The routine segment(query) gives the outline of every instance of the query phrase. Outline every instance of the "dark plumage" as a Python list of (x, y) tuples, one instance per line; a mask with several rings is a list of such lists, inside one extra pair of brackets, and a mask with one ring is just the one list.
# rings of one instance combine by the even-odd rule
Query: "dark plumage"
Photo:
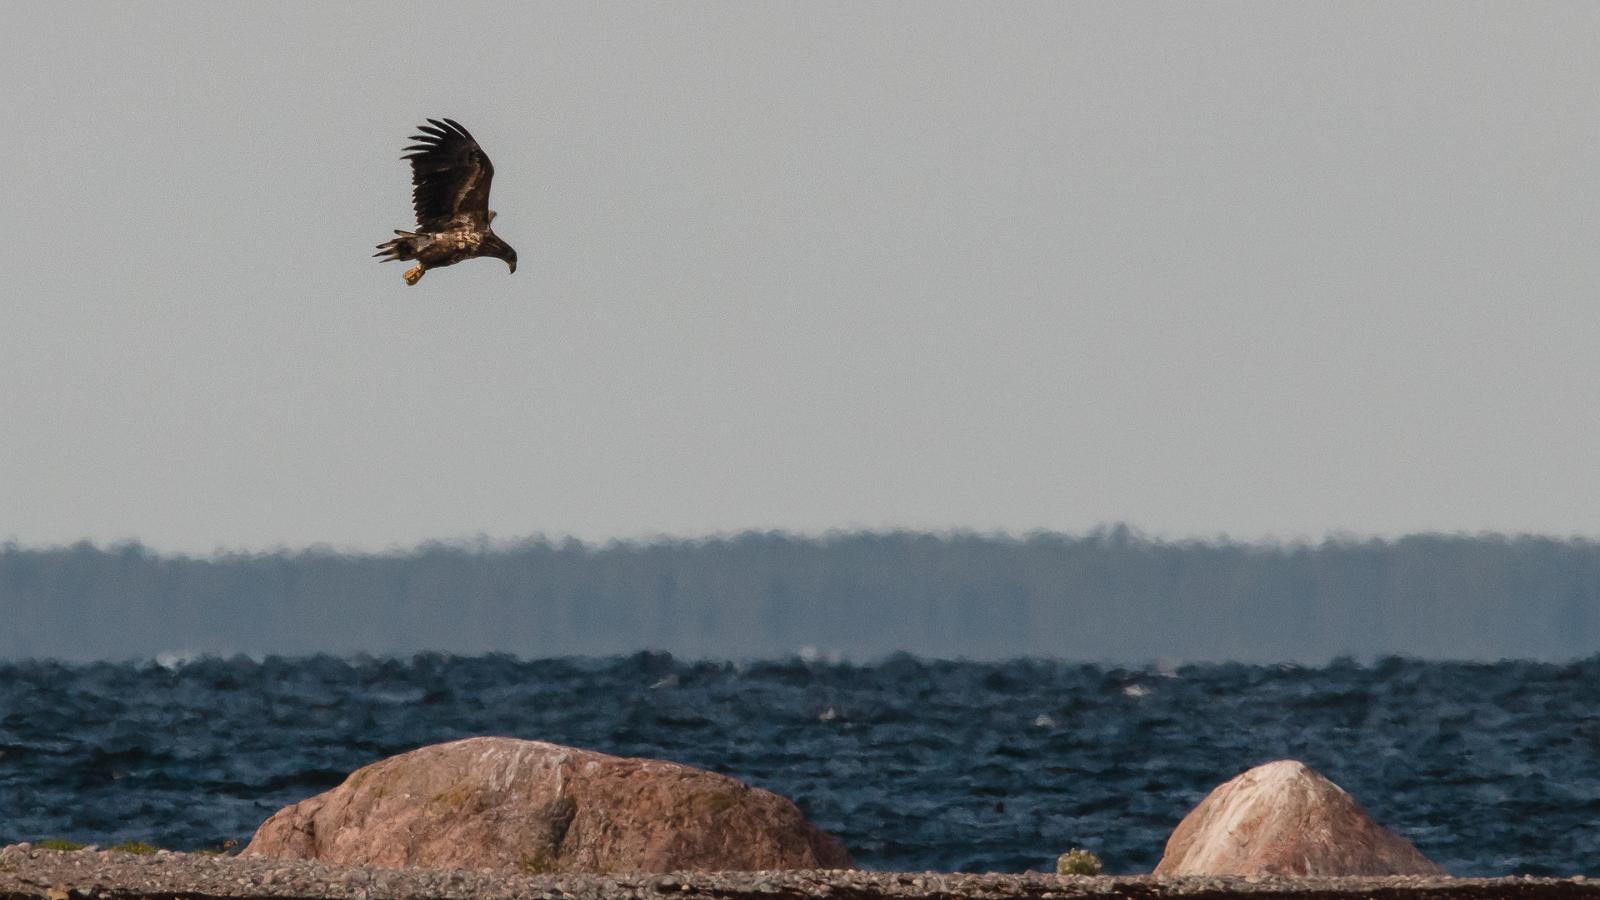
[(419, 264), (403, 274), (408, 285), (416, 285), (427, 269), (448, 266), (473, 257), (492, 257), (504, 260), (513, 273), (516, 267), (517, 252), (497, 236), (489, 226), (496, 214), (487, 207), (494, 168), (471, 134), (457, 122), (447, 118), (442, 120), (430, 119), (411, 140), (417, 142), (405, 148), (413, 173), (413, 201), (418, 225), (417, 232), (395, 230), (398, 237), (378, 245), (377, 257), (387, 260), (416, 260)]

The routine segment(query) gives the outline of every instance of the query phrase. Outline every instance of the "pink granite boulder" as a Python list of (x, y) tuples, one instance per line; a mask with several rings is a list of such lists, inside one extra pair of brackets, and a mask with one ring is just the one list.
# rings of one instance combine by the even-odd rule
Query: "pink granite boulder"
[(1281, 760), (1254, 767), (1213, 790), (1173, 831), (1155, 875), (1254, 875), (1335, 876), (1436, 875), (1445, 873), (1402, 837), (1374, 822), (1350, 795), (1330, 781), (1297, 761)]
[(533, 873), (591, 873), (848, 868), (853, 864), (842, 843), (813, 826), (790, 800), (723, 775), (665, 761), (619, 757), (547, 743), (496, 737), (480, 737), (420, 748), (358, 769), (336, 788), (280, 810), (261, 825), (242, 855), (351, 864), (479, 869)]

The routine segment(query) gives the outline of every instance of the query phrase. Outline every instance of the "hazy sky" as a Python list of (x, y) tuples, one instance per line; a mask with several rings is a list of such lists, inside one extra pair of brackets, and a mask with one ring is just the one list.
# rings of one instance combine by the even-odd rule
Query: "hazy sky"
[[(751, 527), (1082, 528), (1120, 520), (1166, 536), (1318, 537), (1331, 531), (1512, 530), (1600, 535), (1600, 11), (1594, 3), (564, 4), (44, 4), (3, 0), (0, 63), (7, 128), (0, 159), (0, 534), (29, 544), (137, 538), (167, 550), (312, 544), (378, 548), (435, 537), (696, 535)], [(414, 289), (369, 256), (392, 229), (411, 225), (404, 139), (424, 116), (453, 116), (473, 131), (495, 162), (496, 228), (521, 254), (517, 274), (490, 260), (433, 272)]]

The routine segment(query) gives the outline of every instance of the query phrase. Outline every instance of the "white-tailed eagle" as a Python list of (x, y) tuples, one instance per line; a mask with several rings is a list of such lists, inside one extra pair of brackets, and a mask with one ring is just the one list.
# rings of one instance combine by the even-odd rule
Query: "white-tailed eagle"
[(376, 256), (386, 260), (415, 260), (419, 264), (403, 273), (407, 285), (415, 285), (428, 269), (452, 265), (463, 260), (478, 257), (500, 258), (515, 272), (518, 254), (489, 228), (496, 213), (487, 207), (493, 171), (492, 163), (469, 132), (458, 123), (448, 118), (441, 120), (429, 119), (411, 139), (417, 143), (405, 148), (404, 158), (412, 165), (413, 200), (418, 226), (416, 231), (394, 231), (399, 237), (380, 244)]

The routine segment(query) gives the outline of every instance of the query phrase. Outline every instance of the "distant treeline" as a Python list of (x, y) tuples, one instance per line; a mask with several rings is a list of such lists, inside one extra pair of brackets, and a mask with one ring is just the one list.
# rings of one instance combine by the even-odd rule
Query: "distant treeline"
[(508, 653), (523, 657), (621, 654), (648, 648), (690, 657), (742, 658), (782, 656), (810, 649), (861, 661), (897, 651), (939, 657), (1047, 656), (1099, 661), (1201, 660), (1306, 661), (1393, 654), (1450, 659), (1562, 659), (1592, 655), (1600, 648), (1600, 542), (1532, 537), (1420, 535), (1394, 540), (1332, 540), (1314, 545), (1150, 540), (1120, 526), (1081, 536), (1043, 534), (1021, 537), (850, 532), (817, 538), (758, 532), (718, 539), (589, 545), (575, 541), (423, 546), (406, 553), (352, 555), (317, 550), (195, 557), (157, 554), (137, 544), (39, 549), (0, 545), (0, 658), (122, 659), (170, 653), (309, 654)]

